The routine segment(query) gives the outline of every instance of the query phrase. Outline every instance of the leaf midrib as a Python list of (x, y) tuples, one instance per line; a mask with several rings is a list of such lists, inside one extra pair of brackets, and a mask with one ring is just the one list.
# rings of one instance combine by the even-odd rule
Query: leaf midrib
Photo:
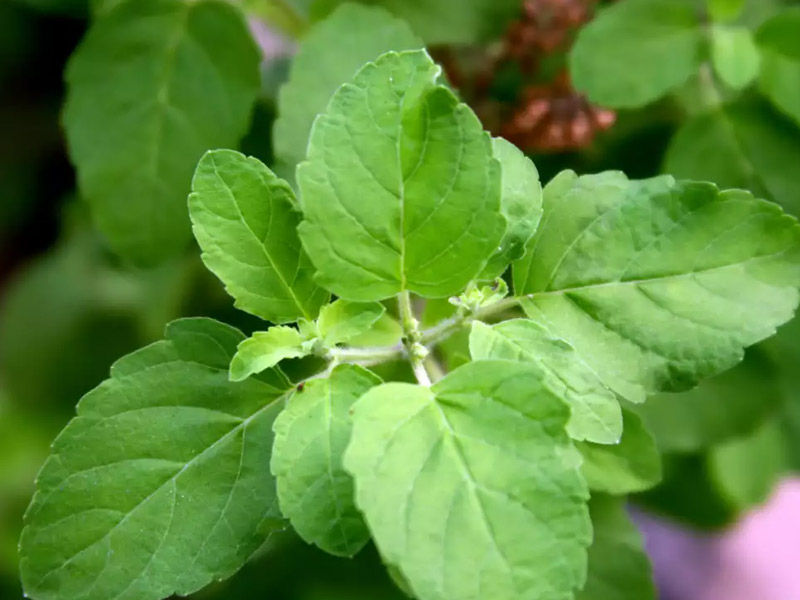
[[(255, 232), (251, 227), (245, 218), (238, 201), (231, 187), (219, 171), (216, 159), (213, 154), (209, 156), (214, 170), (215, 175), (225, 188), (233, 206), (235, 207), (239, 220), (244, 227), (256, 241), (264, 256), (274, 272), (277, 276), (283, 288), (287, 291), (288, 295), (306, 319), (314, 320), (307, 309), (299, 299), (282, 272), (275, 263), (264, 242)], [(259, 173), (259, 178), (266, 188), (270, 188), (269, 182), (265, 181)], [(270, 210), (270, 220), (274, 211)], [(298, 269), (299, 267), (299, 255), (298, 257)]]

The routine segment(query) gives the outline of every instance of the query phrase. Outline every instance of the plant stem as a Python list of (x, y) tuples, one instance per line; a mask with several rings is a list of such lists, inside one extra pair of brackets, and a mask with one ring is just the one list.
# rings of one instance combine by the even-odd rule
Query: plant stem
[(440, 379), (444, 374), (442, 368), (429, 353), (432, 347), (454, 334), (457, 330), (473, 321), (490, 318), (516, 307), (521, 300), (534, 297), (531, 295), (504, 299), (470, 313), (459, 314), (425, 330), (419, 330), (418, 323), (413, 313), (410, 297), (406, 292), (398, 297), (401, 324), (403, 328), (403, 341), (392, 346), (343, 348), (331, 348), (328, 357), (335, 361), (370, 366), (393, 360), (408, 359), (417, 378), (421, 385), (429, 386), (431, 382)]

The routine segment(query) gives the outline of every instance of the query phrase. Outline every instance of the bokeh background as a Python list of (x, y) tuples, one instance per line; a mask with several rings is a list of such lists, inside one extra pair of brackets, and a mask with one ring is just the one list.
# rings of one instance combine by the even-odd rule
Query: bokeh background
[[(118, 260), (95, 230), (77, 191), (59, 120), (64, 94), (62, 74), (67, 60), (88, 27), (87, 8), (83, 0), (0, 0), (0, 599), (19, 598), (16, 543), (36, 472), (47, 454), (50, 441), (71, 416), (77, 399), (104, 378), (114, 359), (161, 336), (165, 322), (180, 316), (209, 315), (251, 331), (255, 325), (248, 316), (235, 310), (218, 282), (202, 268), (196, 248), (152, 270), (135, 269)], [(750, 351), (743, 365), (686, 395), (654, 398), (642, 415), (654, 432), (664, 456), (665, 480), (659, 487), (633, 500), (631, 510), (644, 535), (664, 600), (800, 600), (800, 481), (795, 474), (800, 464), (800, 325), (790, 324), (773, 340)], [(439, 46), (431, 48), (452, 82), (492, 131), (510, 138), (533, 157), (545, 181), (564, 167), (587, 173), (612, 168), (640, 178), (671, 170), (688, 177), (706, 177), (728, 185), (746, 185), (736, 166), (689, 153), (699, 118), (692, 108), (704, 88), (694, 79), (668, 97), (645, 108), (618, 112), (592, 104), (572, 87), (565, 58), (576, 32), (592, 19), (597, 3), (589, 0), (527, 0), (508, 21), (497, 25), (498, 36), (474, 46)], [(234, 580), (195, 595), (204, 599), (261, 597), (284, 600), (390, 599), (403, 597), (388, 580), (372, 548), (351, 561), (329, 558), (287, 533), (273, 538), (260, 556)], [(745, 94), (735, 118), (748, 120), (750, 154), (769, 155), (779, 145), (788, 164), (754, 163), (756, 180), (768, 183), (761, 192), (796, 214), (800, 203), (800, 159), (800, 129), (755, 94)], [(264, 54), (262, 91), (243, 150), (271, 164), (270, 139), (277, 89), (285, 79), (295, 44), (261, 20), (251, 23)], [(790, 1), (754, 0), (744, 18), (754, 24)], [(719, 139), (712, 150), (727, 156), (736, 140)]]

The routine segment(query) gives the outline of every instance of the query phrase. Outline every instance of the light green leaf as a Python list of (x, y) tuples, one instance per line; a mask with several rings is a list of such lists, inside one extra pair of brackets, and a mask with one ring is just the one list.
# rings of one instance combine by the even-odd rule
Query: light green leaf
[(352, 427), (349, 412), (355, 401), (372, 387), (380, 383), (380, 379), (365, 369), (352, 365), (340, 365), (334, 369), (329, 378), (310, 381), (290, 397), (287, 406), (274, 423), (275, 438), (271, 463), (271, 470), (276, 479), (281, 510), (290, 520), (294, 528), (303, 539), (335, 555), (352, 556), (360, 550), (370, 538), (370, 534), (354, 502), (353, 480), (342, 468), (342, 457), (349, 441)]
[(137, 263), (152, 264), (181, 251), (191, 238), (185, 203), (193, 168), (204, 151), (211, 147), (234, 146), (245, 132), (259, 87), (259, 55), (239, 8), (228, 2), (217, 0), (125, 0), (99, 16), (71, 60), (66, 75), (68, 90), (64, 119), (71, 157), (77, 167), (80, 190), (91, 206), (97, 224), (118, 254)]
[(20, 546), (22, 579), (27, 595), (43, 600), (64, 598), (157, 600), (174, 594), (187, 595), (216, 579), (230, 576), (263, 544), (269, 533), (283, 526), (272, 478), (265, 467), (270, 455), (273, 421), (282, 406), (285, 383), (274, 372), (236, 385), (227, 380), (227, 365), (242, 334), (235, 329), (207, 319), (185, 319), (168, 325), (166, 339), (118, 360), (111, 370), (111, 377), (81, 399), (75, 416), (54, 443), (53, 452), (37, 478), (37, 492), (26, 514)]
[(373, 388), (355, 404), (352, 440), (345, 455), (345, 467), (356, 479), (356, 500), (386, 561), (399, 567), (420, 600), (474, 600), (487, 597), (498, 598), (567, 600), (584, 581), (587, 547), (592, 537), (586, 508), (587, 490), (579, 471), (579, 459), (564, 431), (569, 408), (548, 391), (535, 371), (524, 365), (508, 361), (477, 361), (453, 371), (429, 389), (412, 384), (392, 383)]
[(498, 249), (489, 260), (481, 275), (481, 279), (493, 279), (500, 276), (512, 261), (522, 257), (525, 246), (535, 232), (541, 217), (542, 190), (538, 172), (533, 162), (528, 158), (513, 144), (502, 138), (493, 138), (493, 155), (500, 162), (502, 171), (501, 211), (507, 222), (506, 230)]
[(578, 177), (571, 173), (561, 174), (545, 191), (543, 221), (525, 257), (514, 266), (515, 293), (529, 295), (522, 303), (527, 315), (569, 343), (610, 389), (637, 403), (649, 392), (687, 390), (702, 380), (733, 366), (743, 358), (743, 349), (775, 333), (775, 328), (790, 319), (797, 305), (800, 280), (800, 230), (795, 219), (784, 214), (777, 205), (756, 199), (743, 190), (719, 191), (712, 183), (678, 182), (667, 176), (632, 182), (619, 173)]
[(350, 80), (360, 67), (387, 51), (422, 48), (423, 44), (413, 33), (405, 23), (379, 7), (369, 7), (348, 3), (339, 8), (325, 20), (315, 25), (302, 40), (292, 63), (288, 82), (281, 87), (278, 99), (278, 116), (273, 129), (273, 144), (281, 173), (289, 177), (295, 166), (305, 158), (312, 124), (317, 115), (324, 111), (331, 97), (341, 84)]
[(721, 495), (739, 510), (746, 510), (765, 502), (786, 468), (786, 446), (780, 422), (776, 419), (771, 419), (764, 422), (750, 435), (724, 443), (712, 449), (709, 455), (709, 472)]
[(662, 477), (661, 459), (653, 437), (644, 425), (639, 417), (628, 409), (623, 409), (623, 434), (620, 442), (615, 445), (602, 445), (591, 443), (576, 444), (583, 457), (582, 469), (590, 489), (603, 492), (619, 495), (643, 491), (657, 485)]
[(716, 73), (723, 82), (732, 88), (738, 90), (747, 86), (758, 76), (760, 65), (760, 56), (751, 32), (746, 27), (735, 27), (718, 25), (711, 28), (711, 55), (714, 68)]
[(770, 19), (758, 30), (756, 39), (762, 54), (762, 65), (760, 81), (760, 89), (773, 103), (778, 108), (793, 119), (796, 123), (800, 123), (800, 8), (790, 8)]
[(775, 413), (784, 398), (779, 382), (780, 373), (757, 347), (748, 352), (744, 361), (731, 370), (703, 382), (697, 387), (687, 392), (674, 394), (664, 393), (650, 397), (645, 404), (637, 406), (636, 410), (655, 437), (659, 449), (663, 452), (696, 452), (735, 438), (744, 436), (760, 426), (771, 414)]
[(301, 317), (311, 320), (315, 318), (320, 307), (328, 298), (328, 293), (313, 282), (313, 268), (300, 243), (296, 229), (301, 217), (296, 208), (294, 194), (286, 182), (278, 178), (257, 159), (231, 150), (218, 150), (207, 153), (199, 162), (192, 184), (189, 206), (194, 232), (203, 252), (202, 257), (207, 267), (222, 280), (238, 307), (271, 322), (282, 323), (294, 321)]
[(663, 171), (681, 178), (712, 181), (725, 188), (738, 187), (748, 189), (757, 195), (777, 202), (795, 214), (800, 214), (800, 202), (797, 191), (800, 187), (800, 171), (793, 166), (800, 163), (800, 132), (789, 123), (773, 114), (765, 104), (738, 103), (723, 106), (687, 121), (673, 138), (668, 149)]
[(586, 587), (576, 595), (576, 600), (655, 600), (656, 594), (650, 563), (647, 555), (644, 550), (641, 535), (626, 513), (624, 499), (594, 494), (589, 505), (594, 533), (594, 541), (589, 550), (589, 566)]
[(519, 319), (504, 322), (491, 326), (477, 321), (473, 324), (469, 342), (471, 356), (475, 360), (492, 358), (519, 361), (534, 365), (550, 391), (570, 404), (571, 416), (566, 429), (573, 439), (616, 445), (622, 435), (623, 427), (621, 411), (615, 394), (606, 387), (595, 372), (580, 357), (569, 344), (534, 321)]
[(254, 332), (250, 338), (244, 340), (239, 344), (235, 355), (230, 363), (229, 374), (231, 381), (237, 382), (275, 366), (282, 360), (292, 358), (301, 358), (310, 354), (313, 349), (313, 341), (305, 338), (297, 329), (286, 326), (275, 326), (266, 331)]
[(648, 104), (684, 83), (699, 67), (703, 56), (702, 49), (703, 33), (699, 23), (694, 0), (626, 0), (600, 10), (596, 18), (580, 31), (570, 56), (571, 74), (576, 88), (586, 93), (593, 102), (605, 106), (624, 108), (634, 108)]
[(385, 312), (385, 307), (379, 303), (356, 303), (343, 300), (337, 300), (331, 304), (324, 306), (320, 312), (318, 323), (319, 333), (328, 345), (334, 345), (347, 342), (370, 331)]
[(388, 314), (384, 313), (368, 330), (349, 339), (348, 343), (353, 346), (391, 346), (400, 343), (403, 334), (402, 327), (396, 319)]
[(301, 239), (319, 272), (318, 281), (341, 298), (358, 301), (381, 300), (406, 289), (426, 297), (442, 297), (458, 293), (476, 276), (498, 244), (506, 225), (500, 211), (500, 167), (492, 155), (491, 141), (475, 115), (446, 88), (437, 83), (440, 71), (424, 50), (399, 53), (389, 52), (360, 70), (353, 81), (337, 90), (325, 114), (316, 119), (310, 142), (308, 160), (297, 168), (305, 219), (300, 226)]

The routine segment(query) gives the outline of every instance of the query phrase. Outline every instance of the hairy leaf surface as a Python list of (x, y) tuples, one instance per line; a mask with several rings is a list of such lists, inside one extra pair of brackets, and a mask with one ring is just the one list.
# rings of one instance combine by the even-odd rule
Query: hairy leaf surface
[(293, 192), (287, 183), (276, 176), (257, 159), (231, 150), (216, 150), (206, 154), (197, 166), (189, 199), (189, 206), (195, 235), (203, 251), (202, 257), (207, 267), (220, 278), (235, 301), (237, 307), (272, 322), (281, 323), (294, 321), (301, 317), (311, 320), (316, 317), (320, 307), (328, 298), (328, 293), (313, 282), (313, 268), (301, 245), (296, 229), (301, 218)]
[(577, 89), (587, 93), (591, 100), (601, 105), (622, 108), (633, 108), (645, 105), (661, 97), (671, 89), (680, 85), (696, 72), (702, 59), (701, 45), (703, 33), (699, 26), (695, 0), (626, 0), (600, 10), (596, 18), (580, 31), (570, 57), (571, 74)]
[(615, 394), (603, 384), (598, 376), (563, 339), (553, 335), (542, 326), (530, 320), (519, 319), (507, 321), (491, 326), (478, 322), (473, 324), (469, 342), (471, 355), (474, 360), (487, 359), (498, 359), (513, 360), (533, 364), (542, 373), (543, 381), (553, 393), (567, 401), (571, 409), (571, 416), (566, 430), (573, 439), (613, 444), (618, 442), (622, 434), (622, 417), (620, 407)]
[(632, 401), (642, 402), (647, 392), (688, 390), (700, 380), (732, 367), (743, 357), (743, 349), (775, 333), (775, 328), (791, 318), (797, 305), (800, 280), (800, 227), (775, 204), (755, 199), (744, 190), (719, 191), (712, 183), (678, 182), (667, 176), (635, 182), (616, 172), (580, 177), (568, 172), (557, 177), (545, 191), (543, 222), (528, 249), (528, 255), (514, 266), (515, 293), (531, 295), (522, 303), (529, 316), (568, 342), (609, 387)]
[(591, 490), (621, 495), (647, 490), (658, 484), (662, 477), (661, 457), (653, 437), (636, 414), (627, 409), (623, 409), (623, 433), (618, 445), (603, 445), (585, 442), (576, 444), (583, 457), (582, 471)]
[(129, 260), (145, 264), (155, 263), (182, 250), (191, 237), (185, 204), (194, 165), (207, 148), (235, 146), (246, 129), (259, 86), (259, 55), (240, 10), (233, 4), (218, 0), (128, 0), (118, 3), (98, 17), (69, 63), (66, 75), (68, 90), (64, 118), (71, 157), (77, 168), (80, 190), (91, 206), (96, 223), (116, 251)]
[(489, 597), (498, 598), (567, 600), (583, 582), (591, 533), (586, 507), (587, 490), (579, 471), (579, 459), (564, 430), (569, 408), (544, 386), (538, 373), (525, 365), (508, 361), (476, 361), (451, 372), (431, 388), (392, 382), (372, 389), (355, 404), (352, 441), (345, 455), (345, 467), (355, 476), (357, 504), (364, 513), (380, 551), (388, 562), (399, 566), (420, 600), (476, 600)]
[(306, 155), (312, 125), (316, 116), (324, 111), (331, 97), (341, 84), (350, 80), (360, 67), (388, 51), (410, 50), (423, 47), (422, 41), (416, 37), (407, 24), (380, 8), (348, 3), (341, 6), (324, 20), (314, 26), (302, 40), (292, 63), (288, 82), (281, 87), (278, 98), (278, 116), (273, 129), (274, 146), (280, 173), (289, 176)]
[(365, 369), (354, 365), (339, 365), (328, 378), (310, 381), (290, 397), (287, 406), (274, 423), (275, 439), (270, 468), (276, 479), (281, 510), (290, 520), (294, 528), (303, 539), (335, 555), (351, 556), (358, 552), (370, 538), (370, 534), (355, 504), (352, 478), (342, 467), (342, 457), (349, 441), (352, 427), (349, 413), (354, 402), (371, 388), (380, 383), (380, 379)]
[(282, 527), (273, 480), (265, 468), (271, 451), (272, 423), (282, 405), (286, 384), (275, 372), (236, 385), (227, 381), (227, 365), (242, 335), (238, 330), (207, 319), (186, 319), (171, 323), (164, 339), (115, 362), (109, 379), (81, 399), (75, 416), (54, 443), (53, 452), (37, 478), (37, 491), (27, 512), (20, 546), (22, 579), (27, 594), (40, 600), (61, 598), (155, 600), (176, 594), (185, 595), (235, 572), (275, 529)]
[(301, 239), (319, 273), (318, 281), (343, 299), (360, 301), (381, 300), (406, 289), (427, 297), (442, 297), (460, 292), (477, 275), (496, 248), (505, 229), (505, 220), (500, 213), (500, 167), (492, 155), (491, 141), (475, 115), (445, 87), (437, 83), (440, 71), (424, 50), (399, 53), (390, 52), (362, 68), (353, 80), (337, 90), (326, 112), (314, 122), (307, 161), (297, 168), (305, 219), (300, 226)]
[(512, 261), (522, 257), (525, 246), (535, 232), (542, 214), (542, 190), (538, 172), (533, 162), (514, 145), (503, 138), (492, 138), (494, 157), (500, 162), (502, 172), (501, 211), (507, 222), (506, 230), (498, 249), (491, 257), (480, 278), (493, 279), (500, 276)]
[(594, 541), (589, 550), (589, 567), (586, 585), (583, 590), (576, 595), (576, 600), (654, 600), (656, 595), (651, 566), (643, 547), (641, 535), (626, 513), (624, 499), (601, 495), (594, 495), (589, 505), (594, 533)]

